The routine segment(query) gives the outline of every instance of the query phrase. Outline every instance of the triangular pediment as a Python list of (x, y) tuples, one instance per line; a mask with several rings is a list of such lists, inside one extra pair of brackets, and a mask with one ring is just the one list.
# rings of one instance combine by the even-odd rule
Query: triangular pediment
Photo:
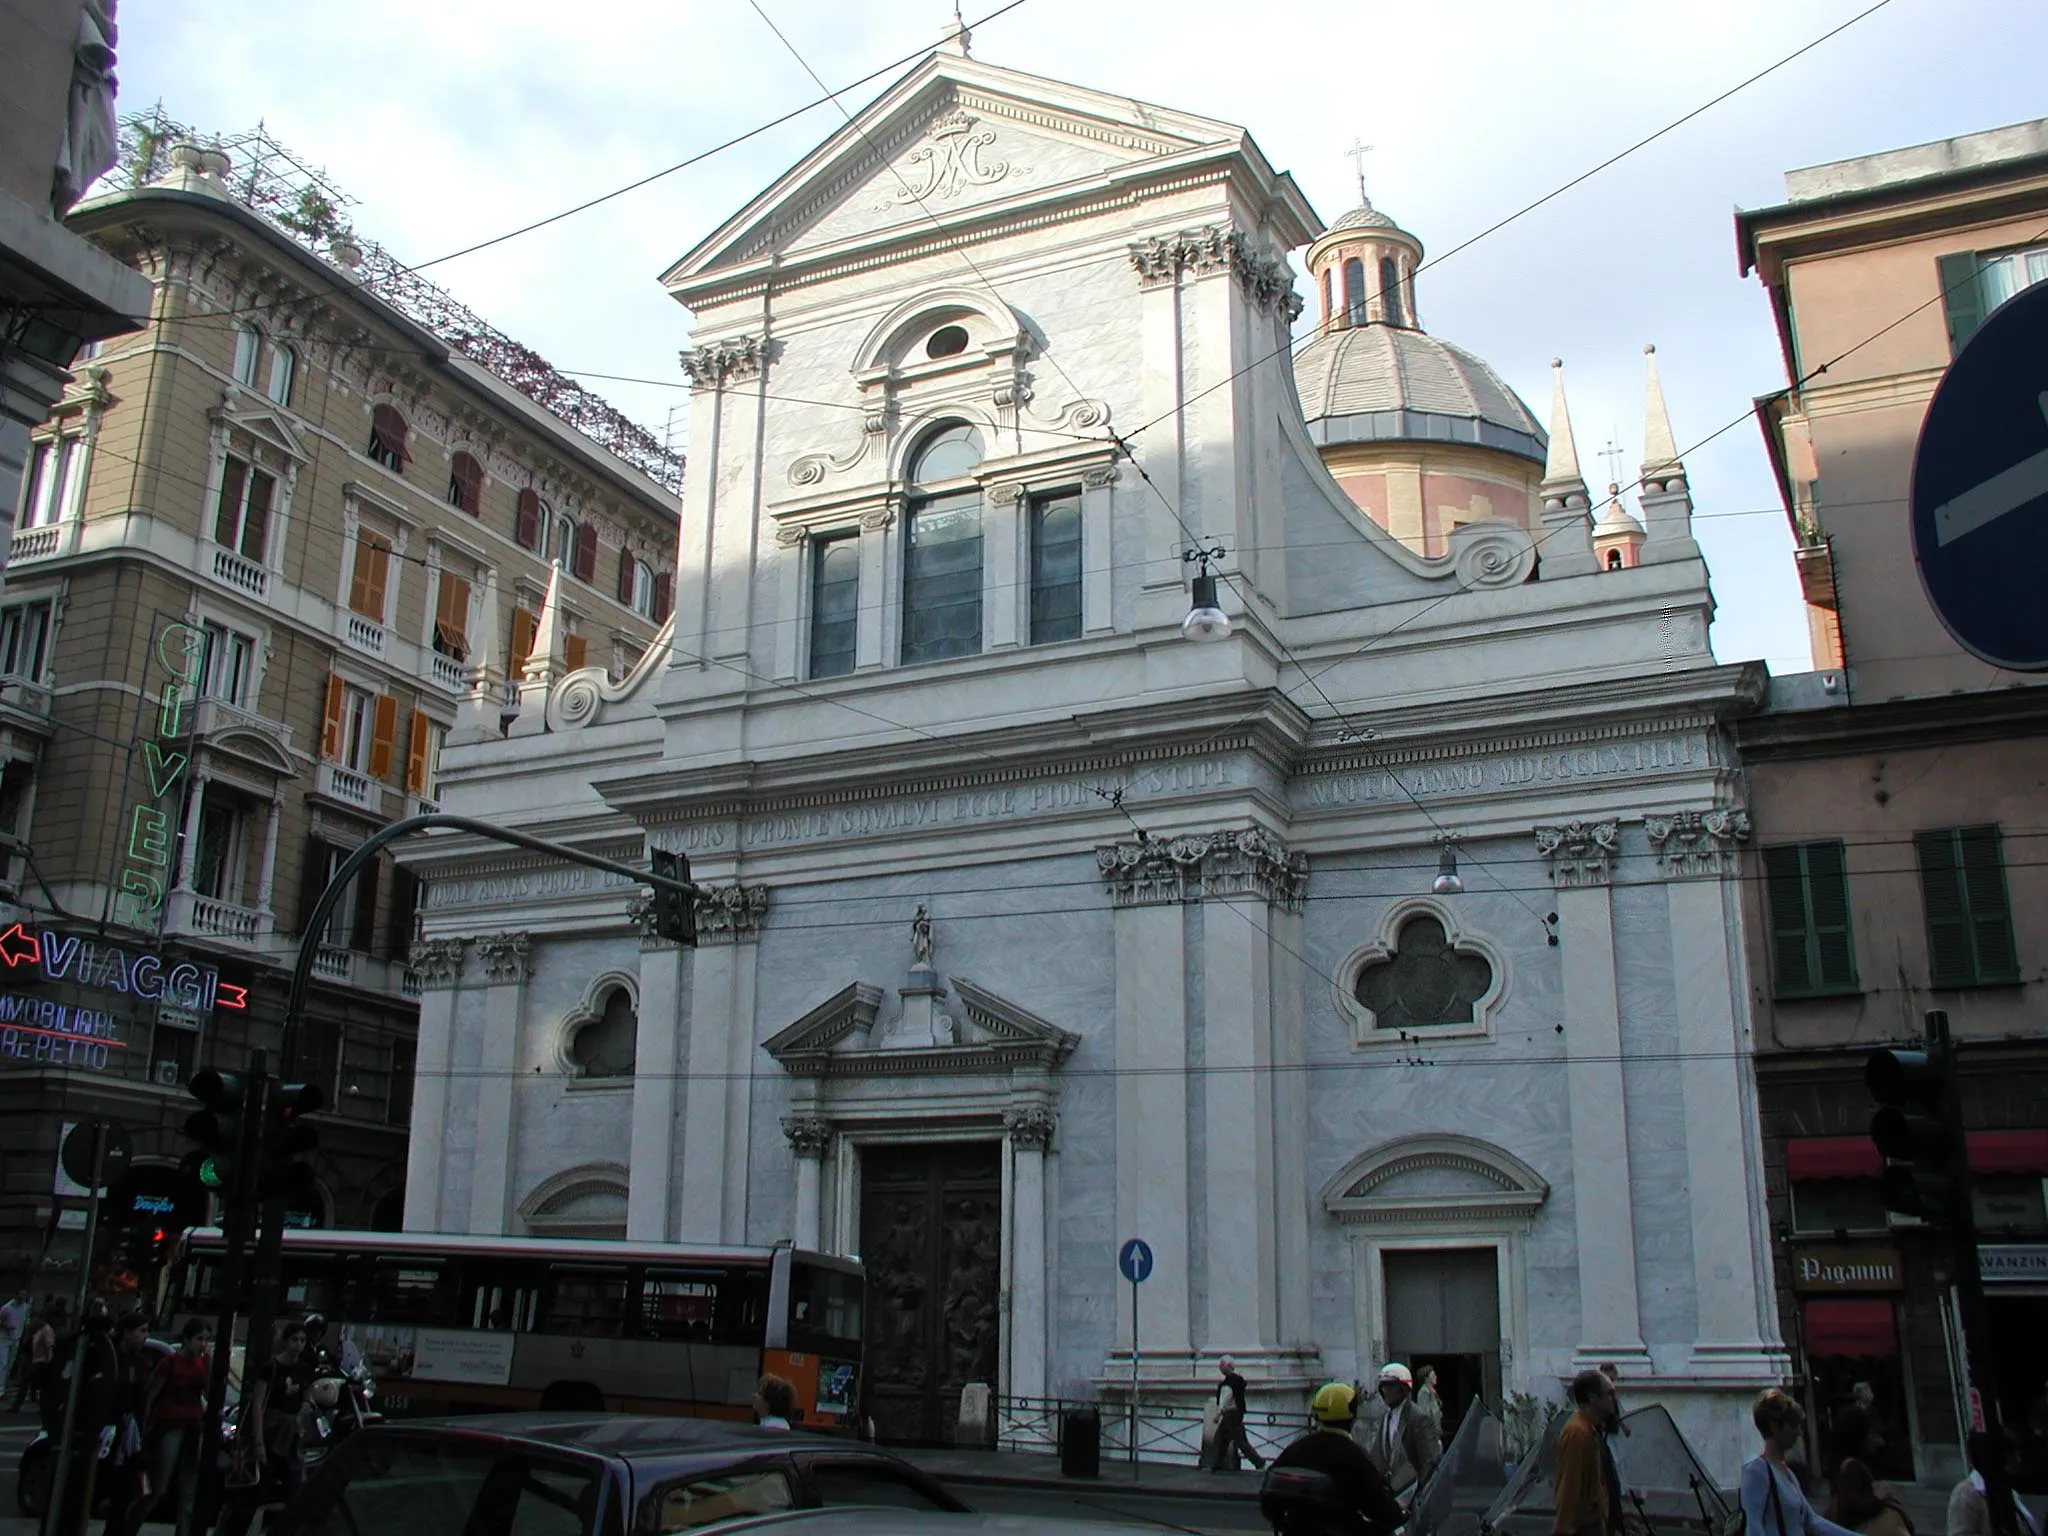
[(213, 414), (216, 421), (224, 426), (239, 430), (287, 458), (303, 463), (310, 457), (297, 429), (280, 413), (237, 389), (230, 388)]
[(930, 230), (959, 211), (982, 212), (1000, 203), (1033, 203), (1064, 195), (1145, 161), (1169, 160), (1192, 153), (1253, 150), (1243, 128), (939, 52), (920, 63), (673, 266), (662, 280), (685, 295), (698, 278), (767, 259), (820, 254)]
[(938, 1075), (1011, 1071), (1021, 1067), (1056, 1068), (1079, 1044), (1079, 1037), (963, 977), (950, 977), (950, 991), (958, 1003), (948, 1010), (942, 1006), (948, 991), (933, 978), (931, 986), (907, 988), (902, 995), (907, 1006), (913, 998), (934, 1004), (943, 1028), (907, 1038), (899, 1028), (912, 1009), (903, 1006), (883, 1017), (884, 991), (856, 980), (765, 1041), (763, 1047), (792, 1075), (821, 1077), (913, 1073)]

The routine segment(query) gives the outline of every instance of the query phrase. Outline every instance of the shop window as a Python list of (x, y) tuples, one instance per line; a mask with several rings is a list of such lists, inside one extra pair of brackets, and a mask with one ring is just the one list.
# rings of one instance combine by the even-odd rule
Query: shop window
[(2048, 1210), (2044, 1210), (2044, 1195), (2048, 1195), (2048, 1183), (2037, 1173), (1978, 1173), (1972, 1180), (1974, 1221), (1980, 1235), (2016, 1236), (2037, 1234), (2048, 1227)]
[(1938, 988), (2008, 983), (2020, 980), (2004, 869), (2000, 828), (1993, 824), (1918, 832), (1915, 837), (1928, 937), (1931, 985)]
[(1844, 843), (1837, 839), (1764, 848), (1762, 854), (1771, 925), (1774, 992), (1780, 998), (1835, 994), (1859, 990), (1852, 941)]
[(857, 535), (847, 534), (811, 542), (811, 621), (808, 675), (815, 679), (851, 674), (856, 664), (857, 609), (859, 556)]
[(1889, 1224), (1877, 1179), (1841, 1179), (1795, 1180), (1789, 1185), (1794, 1231), (1807, 1233), (1831, 1233), (1839, 1231), (1883, 1231)]
[(1033, 498), (1029, 504), (1030, 597), (1030, 643), (1039, 644), (1079, 638), (1082, 628), (1082, 551), (1080, 498), (1071, 493)]

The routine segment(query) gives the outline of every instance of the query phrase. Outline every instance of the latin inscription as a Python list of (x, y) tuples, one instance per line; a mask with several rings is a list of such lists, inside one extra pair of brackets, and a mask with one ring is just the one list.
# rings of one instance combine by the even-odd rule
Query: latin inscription
[(1418, 764), (1304, 781), (1308, 809), (1323, 809), (1453, 795), (1482, 793), (1642, 774), (1703, 764), (1705, 746), (1695, 737), (1661, 737), (1637, 741), (1532, 754), (1509, 755), (1433, 764)]

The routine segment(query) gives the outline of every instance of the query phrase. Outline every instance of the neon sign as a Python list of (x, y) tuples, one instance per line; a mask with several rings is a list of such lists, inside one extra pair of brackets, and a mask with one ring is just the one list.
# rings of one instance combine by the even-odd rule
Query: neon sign
[(105, 1070), (112, 1050), (128, 1048), (115, 1036), (120, 1023), (110, 1014), (40, 998), (0, 993), (0, 1055), (22, 1062)]
[(119, 919), (137, 928), (155, 928), (162, 907), (176, 839), (172, 813), (158, 804), (177, 789), (188, 767), (188, 754), (175, 745), (185, 730), (185, 708), (196, 692), (205, 653), (205, 634), (189, 624), (172, 622), (158, 637), (155, 654), (170, 675), (159, 696), (155, 738), (144, 742), (143, 751), (149, 782), (149, 799), (136, 802), (128, 822), (119, 890)]
[(122, 948), (48, 930), (33, 934), (18, 922), (0, 934), (0, 960), (10, 973), (25, 965), (35, 964), (46, 981), (64, 981), (148, 1000), (162, 1000), (191, 1009), (246, 1009), (247, 988), (221, 981), (216, 970), (182, 961), (169, 961), (152, 951), (132, 955)]

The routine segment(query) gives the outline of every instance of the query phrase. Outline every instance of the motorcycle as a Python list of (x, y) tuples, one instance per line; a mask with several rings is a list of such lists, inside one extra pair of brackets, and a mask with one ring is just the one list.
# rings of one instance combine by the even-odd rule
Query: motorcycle
[(374, 1386), (366, 1364), (359, 1360), (347, 1365), (322, 1361), (307, 1387), (299, 1416), (299, 1451), (304, 1471), (311, 1473), (339, 1443), (364, 1426), (382, 1421), (382, 1414), (374, 1410)]

